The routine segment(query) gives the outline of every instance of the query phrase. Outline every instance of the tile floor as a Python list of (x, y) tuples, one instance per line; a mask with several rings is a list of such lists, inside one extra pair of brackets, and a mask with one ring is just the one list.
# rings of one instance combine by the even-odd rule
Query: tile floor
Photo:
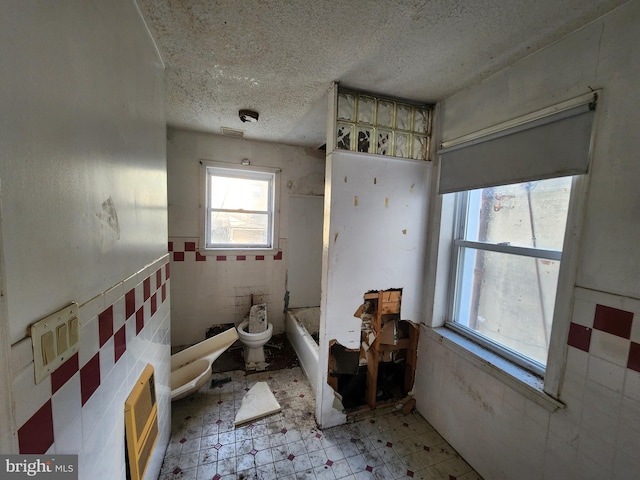
[[(406, 416), (393, 412), (345, 425), (323, 430), (317, 428), (314, 418), (315, 405), (313, 393), (300, 367), (246, 376), (243, 371), (228, 372), (214, 377), (230, 376), (233, 381), (210, 389), (207, 385), (191, 397), (172, 403), (172, 435), (166, 453), (159, 480), (221, 480), (242, 479), (287, 480), (310, 479), (389, 479), (410, 478), (430, 480), (475, 480), (480, 478), (470, 467), (418, 413)], [(266, 381), (282, 407), (282, 412), (235, 429), (232, 421), (244, 395), (258, 381)]]

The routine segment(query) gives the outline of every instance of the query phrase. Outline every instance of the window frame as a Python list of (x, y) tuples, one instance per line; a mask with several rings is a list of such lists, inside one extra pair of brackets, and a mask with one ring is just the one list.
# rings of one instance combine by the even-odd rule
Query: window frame
[[(200, 160), (201, 167), (200, 234), (199, 252), (204, 255), (246, 252), (258, 253), (272, 253), (279, 250), (278, 240), (279, 236), (279, 219), (280, 169), (262, 166), (242, 165), (220, 162)], [(269, 181), (269, 209), (259, 213), (268, 215), (268, 244), (246, 245), (220, 244), (211, 243), (210, 216), (212, 209), (210, 202), (210, 179), (212, 174), (217, 171), (223, 174), (217, 176), (245, 179), (263, 179)], [(228, 211), (236, 211), (234, 208)]]
[[(467, 212), (469, 204), (470, 190), (450, 194), (455, 196), (453, 230), (451, 242), (451, 255), (447, 304), (447, 312), (444, 325), (459, 334), (528, 371), (540, 377), (544, 377), (549, 361), (549, 350), (547, 354), (547, 364), (543, 364), (525, 355), (520, 352), (475, 331), (458, 322), (455, 317), (459, 298), (457, 294), (459, 278), (462, 274), (464, 249), (469, 248), (479, 251), (492, 252), (515, 255), (526, 258), (537, 258), (558, 261), (560, 271), (563, 266), (563, 250), (528, 247), (470, 240), (466, 240)], [(565, 244), (570, 221), (569, 215), (572, 209), (572, 201), (575, 202), (575, 192), (578, 182), (578, 176), (572, 176), (563, 245), (563, 249)], [(555, 292), (554, 307), (554, 314), (551, 320), (551, 327), (552, 331), (555, 320), (555, 308), (557, 303), (560, 278), (559, 274)]]

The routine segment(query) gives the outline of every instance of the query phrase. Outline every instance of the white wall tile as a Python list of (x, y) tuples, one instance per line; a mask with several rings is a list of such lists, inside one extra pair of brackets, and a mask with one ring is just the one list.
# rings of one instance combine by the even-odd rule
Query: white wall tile
[(591, 334), (591, 339), (589, 353), (592, 355), (616, 364), (622, 367), (626, 368), (627, 364), (630, 345), (629, 340), (609, 333), (594, 329)]
[(627, 397), (635, 400), (640, 402), (640, 372), (635, 371), (628, 368), (625, 373), (625, 382), (623, 390), (623, 394)]
[(603, 386), (615, 392), (622, 392), (625, 375), (627, 369), (624, 367), (599, 358), (595, 356), (590, 355), (588, 367), (588, 381), (591, 381)]
[(49, 375), (38, 384), (35, 384), (35, 376), (33, 362), (18, 373), (14, 374), (13, 389), (15, 404), (15, 423), (19, 428), (51, 398), (51, 378)]
[[(80, 379), (80, 373), (76, 372), (52, 397), (53, 426), (56, 445), (56, 453), (62, 453), (58, 450), (63, 446), (59, 440), (67, 429), (81, 418), (81, 402)], [(74, 434), (73, 430), (68, 432), (68, 434)], [(81, 429), (80, 431), (80, 440), (81, 438)]]

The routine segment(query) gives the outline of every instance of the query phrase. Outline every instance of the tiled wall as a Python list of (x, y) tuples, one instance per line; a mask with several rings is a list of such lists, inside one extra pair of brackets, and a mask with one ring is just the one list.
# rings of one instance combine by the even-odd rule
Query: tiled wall
[(157, 476), (170, 432), (170, 328), (169, 301), (170, 273), (169, 256), (165, 255), (136, 274), (124, 280), (102, 294), (80, 306), (80, 350), (39, 384), (35, 385), (31, 340), (27, 338), (13, 346), (12, 354), (14, 377), (15, 412), (20, 453), (66, 453), (79, 454), (79, 478), (125, 479), (124, 418), (124, 402), (147, 362), (154, 366), (158, 406), (159, 436), (149, 469), (149, 479)]
[(239, 324), (250, 310), (252, 299), (254, 303), (268, 303), (268, 321), (274, 325), (274, 333), (284, 333), (284, 288), (286, 276), (286, 241), (280, 240), (281, 251), (273, 254), (213, 255), (201, 255), (198, 250), (199, 238), (170, 237), (168, 246), (174, 276), (172, 304), (174, 323), (183, 327), (174, 329), (172, 333), (172, 345), (192, 344), (205, 339), (206, 330), (213, 325), (228, 323)]
[(574, 299), (574, 311), (569, 333), (566, 369), (560, 398), (568, 405), (565, 410), (552, 415), (549, 427), (549, 435), (552, 440), (564, 441), (573, 459), (590, 464), (590, 470), (605, 478), (630, 478), (640, 470), (637, 454), (640, 449), (640, 300), (632, 299), (576, 287)]
[(637, 453), (640, 449), (640, 366), (638, 354), (640, 339), (640, 300), (579, 288), (575, 288), (574, 307), (567, 344), (567, 357), (560, 397), (565, 406), (559, 409), (545, 408), (529, 397), (517, 392), (486, 370), (479, 368), (459, 353), (429, 335), (421, 335), (416, 385), (417, 408), (484, 478), (553, 479), (635, 479), (640, 469)]

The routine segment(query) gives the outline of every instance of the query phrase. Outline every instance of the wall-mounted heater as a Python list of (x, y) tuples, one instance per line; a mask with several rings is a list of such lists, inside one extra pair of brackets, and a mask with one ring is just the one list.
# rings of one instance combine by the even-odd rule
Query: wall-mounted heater
[(158, 436), (157, 406), (155, 389), (154, 370), (152, 365), (148, 363), (125, 402), (125, 434), (127, 457), (127, 479), (134, 480), (142, 480)]

